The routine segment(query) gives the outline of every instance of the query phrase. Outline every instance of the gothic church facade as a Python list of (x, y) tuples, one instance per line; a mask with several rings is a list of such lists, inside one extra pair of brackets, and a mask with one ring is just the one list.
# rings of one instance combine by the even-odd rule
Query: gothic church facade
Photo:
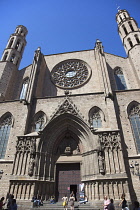
[(101, 42), (97, 39), (94, 49), (82, 51), (50, 55), (43, 55), (39, 47), (35, 52), (32, 64), (19, 71), (18, 69), (26, 43), (26, 36), (28, 32), (25, 26), (19, 25), (10, 37), (1, 59), (0, 64), (0, 187), (0, 195), (5, 197), (8, 192), (13, 194), (18, 201), (29, 200), (35, 195), (41, 195), (42, 199), (47, 199), (54, 194), (57, 200), (61, 199), (63, 195), (74, 191), (77, 201), (79, 198), (79, 185), (84, 182), (84, 187), (85, 193), (90, 201), (94, 203), (102, 202), (105, 195), (116, 200), (120, 200), (122, 193), (126, 193), (126, 199), (131, 200), (140, 199), (140, 192), (138, 183), (140, 175), (139, 169), (140, 159), (140, 46), (140, 31), (136, 22), (129, 14), (126, 10), (119, 10), (116, 16), (116, 20), (118, 25), (118, 31), (127, 54), (127, 58), (105, 53)]

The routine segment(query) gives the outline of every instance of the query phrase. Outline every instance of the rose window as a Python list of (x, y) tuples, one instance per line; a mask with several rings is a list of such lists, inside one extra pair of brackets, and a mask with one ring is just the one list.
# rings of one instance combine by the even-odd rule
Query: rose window
[(52, 80), (56, 86), (58, 86), (62, 88), (69, 89), (77, 87), (83, 84), (89, 79), (90, 73), (90, 67), (84, 62), (80, 60), (75, 59), (71, 59), (62, 62), (56, 65), (53, 69), (51, 73), (52, 77)]

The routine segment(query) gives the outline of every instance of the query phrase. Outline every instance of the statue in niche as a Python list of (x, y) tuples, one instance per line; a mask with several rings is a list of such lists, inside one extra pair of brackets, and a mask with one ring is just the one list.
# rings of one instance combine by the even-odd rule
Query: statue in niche
[(72, 150), (70, 145), (68, 146), (66, 146), (64, 154), (65, 153), (67, 155), (71, 155), (72, 154)]
[(103, 153), (100, 151), (99, 151), (98, 155), (98, 159), (99, 171), (101, 174), (105, 173), (105, 165)]
[(30, 176), (34, 175), (33, 174), (35, 163), (35, 158), (33, 154), (31, 154), (30, 157), (29, 166), (28, 171), (28, 175)]

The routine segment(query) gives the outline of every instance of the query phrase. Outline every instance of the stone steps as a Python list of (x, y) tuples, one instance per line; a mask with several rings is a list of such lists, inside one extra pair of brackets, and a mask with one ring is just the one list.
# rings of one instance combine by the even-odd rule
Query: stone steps
[[(35, 206), (33, 209), (33, 207), (29, 209), (32, 210), (39, 210), (37, 209), (44, 210), (64, 210), (64, 207), (62, 206), (62, 202), (60, 203), (61, 202), (54, 204), (46, 204), (46, 203), (42, 206), (36, 208)], [(75, 209), (80, 210), (99, 210), (99, 208), (96, 208), (90, 205), (90, 203), (82, 204), (77, 203), (79, 202), (75, 202)], [(69, 210), (70, 208), (69, 204), (67, 209)]]

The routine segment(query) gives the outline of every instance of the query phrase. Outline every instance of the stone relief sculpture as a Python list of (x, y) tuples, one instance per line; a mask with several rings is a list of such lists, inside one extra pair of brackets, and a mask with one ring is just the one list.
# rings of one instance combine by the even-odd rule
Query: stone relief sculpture
[(101, 174), (105, 173), (105, 162), (103, 154), (100, 150), (98, 156), (98, 161), (99, 171)]

